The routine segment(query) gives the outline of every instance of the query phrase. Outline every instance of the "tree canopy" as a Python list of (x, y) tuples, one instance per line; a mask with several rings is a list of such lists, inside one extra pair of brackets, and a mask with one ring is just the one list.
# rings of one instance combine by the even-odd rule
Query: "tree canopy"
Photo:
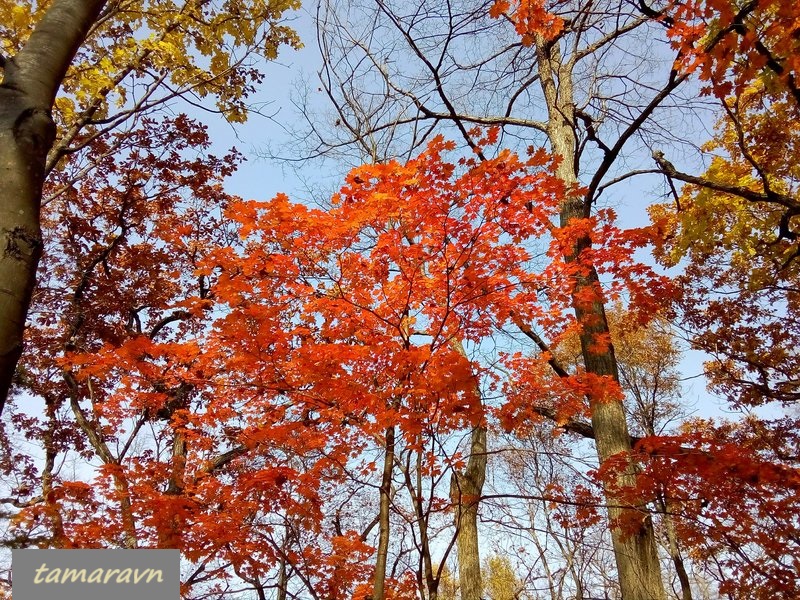
[[(800, 7), (788, 0), (630, 3), (611, 0), (320, 1), (316, 7), (275, 0), (0, 1), (0, 195), (0, 229), (6, 244), (0, 263), (0, 513), (5, 548), (176, 548), (182, 552), (181, 595), (186, 598), (433, 600), (615, 598), (624, 600), (794, 598), (800, 596), (800, 440), (798, 179)], [(291, 17), (316, 27), (319, 84), (307, 84), (325, 103), (294, 97), (295, 120), (284, 123), (292, 159), (312, 186), (325, 168), (344, 172), (332, 195), (240, 198), (228, 190), (245, 155), (217, 144), (208, 125), (217, 119), (247, 129), (255, 93), (272, 89), (267, 64), (314, 40), (297, 36)], [(685, 349), (702, 355), (703, 403), (716, 398), (720, 409), (694, 403)]]

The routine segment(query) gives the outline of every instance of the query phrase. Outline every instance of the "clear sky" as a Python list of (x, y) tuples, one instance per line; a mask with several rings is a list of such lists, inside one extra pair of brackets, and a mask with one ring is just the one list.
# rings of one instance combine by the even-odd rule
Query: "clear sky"
[[(296, 89), (299, 82), (310, 81), (310, 85), (316, 85), (320, 61), (312, 15), (302, 8), (290, 20), (290, 24), (299, 34), (304, 47), (298, 50), (284, 47), (276, 61), (264, 63), (265, 79), (251, 100), (256, 109), (244, 124), (229, 124), (219, 115), (199, 113), (195, 115), (208, 125), (214, 144), (214, 151), (219, 155), (234, 145), (248, 159), (228, 181), (226, 191), (250, 199), (268, 199), (280, 192), (287, 193), (294, 200), (302, 200), (304, 186), (289, 165), (262, 157), (268, 149), (273, 148), (288, 156), (292, 154), (292, 147), (283, 148), (294, 141), (288, 133), (298, 121), (299, 115), (297, 109), (292, 103), (297, 94)], [(315, 110), (326, 110), (321, 93)]]

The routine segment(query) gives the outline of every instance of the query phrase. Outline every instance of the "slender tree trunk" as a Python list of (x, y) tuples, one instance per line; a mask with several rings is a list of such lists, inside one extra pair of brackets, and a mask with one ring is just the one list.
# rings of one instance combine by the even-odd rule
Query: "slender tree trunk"
[(456, 542), (457, 546), (459, 579), (461, 600), (481, 600), (483, 592), (477, 522), (479, 502), (481, 497), (487, 468), (486, 427), (480, 426), (471, 430), (470, 453), (465, 471), (460, 473), (454, 470), (451, 480), (450, 496), (454, 504), (454, 519), (457, 532)]
[(669, 555), (673, 563), (681, 588), (681, 600), (693, 600), (690, 580), (681, 554), (675, 527), (674, 521), (672, 517), (674, 505), (669, 499), (662, 498), (659, 502), (663, 515), (663, 520), (667, 541)]
[[(575, 105), (572, 85), (573, 59), (564, 63), (557, 41), (548, 41), (540, 36), (536, 42), (540, 80), (548, 110), (548, 136), (554, 153), (561, 158), (556, 174), (564, 181), (568, 194), (561, 205), (560, 222), (562, 228), (590, 216), (591, 207), (583, 197), (574, 192), (579, 183), (576, 168)], [(611, 535), (623, 600), (664, 600), (666, 596), (661, 574), (653, 525), (649, 516), (643, 516), (633, 509), (619, 508), (620, 503), (612, 489), (617, 485), (634, 485), (636, 476), (634, 465), (629, 464), (617, 481), (606, 485), (606, 498), (609, 505), (608, 515), (612, 524)], [(580, 255), (591, 248), (593, 240), (587, 235), (581, 235), (570, 249), (566, 249), (564, 259), (570, 264), (582, 264), (575, 278), (573, 293), (573, 308), (581, 328), (580, 338), (584, 367), (588, 374), (608, 378), (618, 383), (619, 377), (613, 345), (596, 342), (608, 339), (609, 328), (601, 297), (598, 275), (593, 265), (582, 260)], [(614, 456), (632, 450), (624, 408), (621, 399), (589, 397), (598, 460), (601, 465)], [(621, 520), (630, 523), (639, 522), (638, 530), (624, 533), (613, 524)]]
[(22, 351), (23, 333), (42, 247), (39, 215), (46, 157), (55, 139), (55, 126), (52, 119), (51, 110), (57, 90), (76, 52), (107, 0), (54, 0), (34, 30), (25, 46), (16, 56), (0, 58), (3, 75), (0, 85), (0, 413), (8, 395), (17, 363)]
[(64, 371), (64, 378), (70, 389), (70, 404), (78, 426), (82, 429), (98, 457), (107, 465), (112, 466), (113, 470), (112, 475), (114, 486), (120, 500), (120, 513), (122, 525), (123, 543), (124, 548), (138, 548), (136, 523), (132, 508), (130, 489), (127, 480), (123, 474), (119, 458), (112, 453), (102, 436), (102, 429), (96, 421), (90, 420), (80, 406), (78, 399), (78, 384), (70, 371)]
[(123, 475), (115, 474), (114, 479), (115, 488), (120, 496), (120, 508), (123, 530), (123, 544), (125, 548), (132, 549), (138, 548), (137, 529), (136, 522), (133, 513), (130, 491), (127, 479)]
[(670, 556), (674, 565), (681, 589), (681, 596), (682, 600), (693, 600), (690, 580), (679, 548), (677, 545), (673, 527), (670, 518), (666, 517), (670, 522), (667, 523), (667, 527), (672, 530), (669, 534), (669, 548)]
[(285, 553), (282, 553), (280, 557), (277, 587), (277, 593), (276, 600), (287, 600), (288, 584), (288, 576), (287, 563)]
[(58, 503), (51, 500), (53, 490), (55, 463), (58, 452), (55, 441), (58, 422), (56, 412), (56, 403), (52, 397), (46, 395), (45, 400), (48, 424), (43, 433), (43, 443), (45, 450), (45, 461), (42, 471), (42, 495), (46, 503), (48, 516), (50, 517), (53, 534), (52, 545), (56, 548), (71, 548), (71, 542), (66, 536), (63, 525), (63, 520)]
[(388, 550), (390, 531), (390, 509), (391, 491), (395, 449), (395, 429), (393, 426), (386, 429), (385, 436), (385, 456), (380, 491), (379, 524), (379, 538), (373, 586), (372, 600), (384, 600), (385, 594), (385, 581), (388, 558)]
[[(429, 515), (425, 511), (423, 501), (423, 453), (419, 449), (416, 453), (416, 485), (412, 480), (410, 470), (407, 466), (403, 469), (405, 478), (406, 488), (412, 499), (419, 533), (419, 543), (420, 557), (422, 564), (422, 571), (418, 573), (418, 582), (421, 590), (426, 587), (428, 594), (428, 600), (438, 600), (438, 589), (440, 581), (434, 570), (430, 547), (428, 520)], [(424, 585), (421, 578), (424, 577)]]
[(186, 431), (181, 427), (174, 432), (171, 471), (166, 494), (172, 498), (172, 502), (166, 503), (165, 508), (167, 512), (166, 527), (159, 530), (158, 548), (166, 549), (181, 549), (185, 523), (174, 503), (180, 503), (184, 488), (187, 446)]

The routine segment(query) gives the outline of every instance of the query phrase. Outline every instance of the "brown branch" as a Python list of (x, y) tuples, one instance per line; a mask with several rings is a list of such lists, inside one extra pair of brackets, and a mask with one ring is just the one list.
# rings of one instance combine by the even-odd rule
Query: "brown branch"
[(174, 322), (186, 320), (192, 316), (190, 312), (183, 310), (177, 310), (158, 321), (153, 327), (148, 337), (154, 339), (163, 328), (169, 324)]
[(655, 151), (653, 157), (662, 173), (672, 178), (712, 190), (737, 196), (753, 202), (767, 202), (781, 205), (791, 210), (800, 212), (800, 200), (789, 195), (771, 190), (764, 192), (758, 192), (746, 187), (716, 182), (706, 178), (687, 174), (677, 170), (669, 161), (664, 158), (663, 152)]
[(543, 339), (537, 334), (526, 324), (525, 324), (515, 316), (513, 318), (516, 326), (530, 339), (531, 339), (543, 353), (548, 353), (549, 357), (548, 362), (558, 376), (563, 378), (569, 376), (569, 374), (565, 368), (558, 362), (551, 352), (549, 347)]
[(44, 497), (40, 495), (24, 501), (17, 498), (8, 497), (4, 498), (0, 498), (0, 504), (9, 504), (15, 507), (20, 509), (29, 507), (44, 501)]
[(247, 453), (248, 448), (242, 445), (240, 445), (218, 456), (209, 462), (204, 470), (204, 473), (210, 474), (233, 461), (234, 459)]

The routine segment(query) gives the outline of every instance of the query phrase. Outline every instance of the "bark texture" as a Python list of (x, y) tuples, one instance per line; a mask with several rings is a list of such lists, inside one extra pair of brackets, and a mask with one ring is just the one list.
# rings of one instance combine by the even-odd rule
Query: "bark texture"
[(385, 453), (380, 492), (379, 523), (379, 538), (373, 586), (372, 600), (383, 600), (385, 596), (385, 581), (388, 558), (388, 549), (390, 533), (390, 520), (391, 488), (395, 454), (395, 429), (393, 426), (386, 429), (385, 436)]
[(485, 479), (487, 464), (486, 427), (480, 426), (472, 429), (470, 443), (470, 453), (465, 471), (461, 472), (454, 471), (451, 481), (450, 495), (456, 509), (454, 518), (457, 534), (456, 538), (458, 561), (458, 570), (461, 600), (482, 600), (483, 593), (477, 521), (479, 504)]
[(47, 155), (55, 139), (55, 126), (50, 112), (58, 89), (70, 63), (107, 0), (54, 0), (36, 27), (24, 48), (15, 56), (2, 58), (3, 77), (0, 86), (0, 226), (0, 413), (5, 403), (22, 349), (23, 333), (42, 245), (39, 214)]
[[(648, 514), (641, 515), (633, 508), (620, 508), (612, 485), (606, 487), (612, 542), (623, 600), (664, 600), (666, 596), (661, 573), (653, 524)], [(577, 189), (579, 182), (574, 158), (577, 149), (575, 144), (576, 112), (572, 83), (573, 79), (574, 56), (564, 61), (557, 41), (550, 41), (539, 36), (536, 42), (540, 81), (548, 111), (547, 134), (555, 154), (561, 158), (556, 172), (569, 190)], [(613, 345), (595, 344), (596, 339), (608, 339), (609, 327), (601, 297), (598, 275), (593, 265), (585, 263), (576, 278), (573, 291), (573, 308), (578, 322), (582, 324), (580, 338), (584, 367), (587, 373), (620, 381)], [(614, 456), (632, 450), (625, 411), (621, 400), (604, 398), (589, 398), (598, 460), (601, 465)], [(581, 195), (568, 192), (560, 210), (560, 223), (563, 228), (576, 220), (590, 217), (591, 201)], [(591, 237), (585, 235), (578, 238), (564, 258), (569, 264), (581, 260), (581, 254), (592, 247)], [(631, 464), (619, 476), (618, 484), (631, 485), (635, 483), (635, 467)], [(612, 525), (620, 520), (630, 523), (640, 522), (635, 532), (623, 531)]]

